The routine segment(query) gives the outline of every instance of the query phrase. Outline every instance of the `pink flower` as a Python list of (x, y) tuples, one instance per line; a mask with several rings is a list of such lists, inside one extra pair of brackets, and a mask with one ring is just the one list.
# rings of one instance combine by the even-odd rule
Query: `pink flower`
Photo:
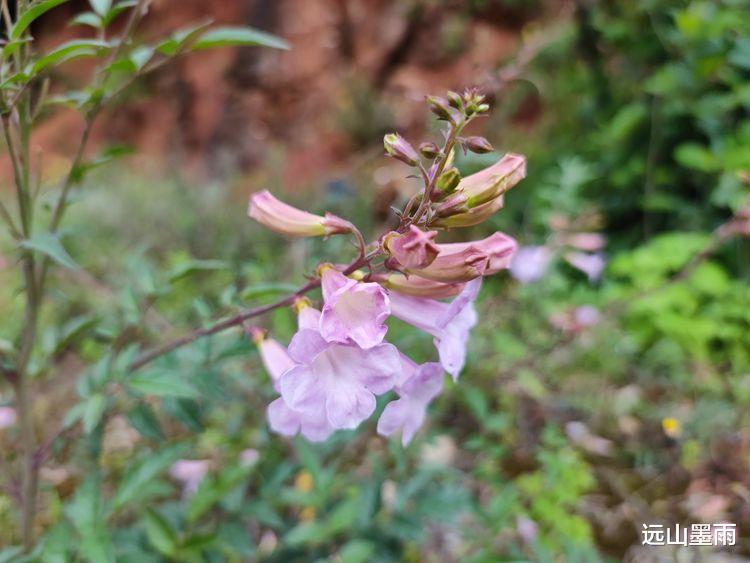
[(315, 330), (303, 329), (296, 333), (289, 346), (290, 357), (299, 364), (285, 373), (280, 380), (281, 394), (285, 404), (293, 410), (325, 420), (334, 428), (354, 428), (371, 415), (375, 408), (375, 395), (382, 394), (393, 388), (401, 371), (398, 351), (393, 345), (384, 343), (363, 349), (356, 345), (327, 342)]
[(439, 254), (431, 264), (425, 268), (419, 269), (404, 269), (409, 275), (413, 273), (430, 280), (445, 283), (465, 282), (483, 276), (489, 265), (489, 258), (485, 251), (469, 246), (459, 251), (443, 255)]
[[(275, 432), (284, 436), (293, 436), (300, 433), (311, 441), (325, 441), (334, 431), (325, 418), (316, 413), (305, 413), (290, 408), (280, 396), (267, 407), (267, 418), (270, 428)], [(253, 337), (258, 347), (260, 356), (264, 366), (274, 382), (274, 388), (279, 392), (281, 376), (298, 365), (289, 355), (285, 347), (273, 339), (266, 338), (264, 332), (252, 326), (248, 331)], [(301, 328), (312, 326), (317, 328), (320, 312), (310, 307), (305, 307), (300, 310), (298, 321)]]
[(300, 433), (311, 442), (321, 442), (327, 440), (335, 430), (321, 413), (313, 411), (305, 412), (293, 409), (288, 406), (281, 396), (270, 403), (267, 409), (267, 419), (272, 430), (281, 435), (290, 437)]
[(481, 286), (481, 277), (467, 283), (459, 295), (450, 303), (402, 295), (395, 292), (390, 293), (392, 314), (398, 318), (432, 335), (443, 367), (456, 380), (465, 364), (466, 352), (470, 331), (477, 322), (477, 316), (473, 305)]
[(454, 194), (447, 199), (436, 210), (438, 217), (448, 217), (475, 209), (500, 197), (519, 182), (526, 177), (526, 159), (521, 155), (509, 153), (493, 165), (481, 171), (466, 177), (461, 180)]
[(324, 303), (319, 323), (321, 336), (328, 342), (346, 343), (353, 341), (365, 350), (381, 343), (387, 331), (385, 321), (390, 314), (390, 305), (387, 293), (378, 283), (364, 283), (348, 278), (330, 266), (323, 272), (321, 281)]
[(603, 249), (606, 244), (606, 237), (602, 234), (590, 232), (583, 232), (567, 235), (564, 239), (565, 244), (578, 249), (591, 252), (595, 252)]
[(252, 195), (249, 202), (248, 215), (268, 228), (279, 233), (291, 236), (325, 236), (352, 232), (353, 227), (350, 222), (328, 213), (324, 217), (301, 210), (287, 204), (277, 199), (268, 190), (263, 190)]
[(210, 466), (210, 460), (206, 459), (194, 460), (183, 459), (176, 462), (170, 467), (170, 474), (175, 480), (180, 481), (183, 485), (183, 496), (190, 496), (196, 492), (200, 484), (204, 478)]
[(528, 246), (526, 247), (521, 247), (516, 253), (510, 265), (510, 271), (512, 276), (520, 282), (525, 284), (537, 281), (544, 276), (552, 256), (551, 250), (545, 246)]
[(15, 409), (11, 407), (0, 407), (0, 429), (3, 429), (11, 427), (15, 424), (17, 419), (17, 415)]
[(406, 273), (413, 273), (430, 280), (442, 282), (456, 282), (467, 281), (483, 275), (490, 275), (508, 267), (517, 247), (516, 241), (510, 236), (497, 232), (484, 239), (462, 243), (437, 244), (438, 256), (428, 267), (419, 269), (406, 268)]
[(438, 231), (423, 231), (411, 224), (407, 233), (401, 234), (394, 232), (388, 233), (383, 240), (383, 247), (400, 265), (406, 268), (423, 268), (429, 265), (438, 255), (438, 248), (434, 242)]
[(389, 403), (385, 408), (378, 422), (377, 429), (378, 433), (385, 436), (390, 436), (401, 429), (403, 446), (407, 446), (424, 422), (428, 405), (442, 391), (444, 370), (440, 364), (432, 362), (418, 365), (402, 354), (402, 362), (407, 379), (395, 389), (400, 398)]
[(420, 297), (439, 299), (451, 297), (457, 295), (463, 288), (465, 284), (460, 282), (445, 283), (425, 279), (414, 274), (406, 276), (400, 273), (391, 273), (376, 279), (385, 287), (390, 290), (397, 291), (404, 294)]
[(439, 252), (439, 257), (445, 257), (462, 252), (468, 249), (474, 249), (484, 253), (488, 258), (488, 263), (483, 275), (491, 275), (509, 267), (511, 261), (517, 250), (518, 246), (516, 240), (505, 234), (500, 232), (496, 232), (484, 239), (460, 243), (455, 243), (441, 244), (437, 245)]
[(581, 252), (570, 252), (565, 255), (565, 259), (573, 266), (587, 275), (589, 281), (596, 281), (600, 278), (606, 265), (606, 260), (603, 254), (599, 253), (589, 254)]

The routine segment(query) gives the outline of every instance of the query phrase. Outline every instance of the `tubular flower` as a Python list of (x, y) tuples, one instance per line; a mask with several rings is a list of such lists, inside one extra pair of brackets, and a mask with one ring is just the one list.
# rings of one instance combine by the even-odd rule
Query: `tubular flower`
[(409, 274), (413, 273), (429, 280), (446, 283), (465, 282), (484, 275), (489, 265), (489, 258), (486, 252), (468, 245), (459, 251), (438, 256), (427, 268), (413, 269), (405, 268), (404, 271)]
[(504, 206), (504, 195), (499, 195), (495, 199), (462, 212), (457, 213), (453, 215), (439, 216), (430, 222), (430, 225), (437, 228), (460, 228), (472, 226), (482, 223), (493, 215)]
[(351, 223), (330, 213), (320, 216), (298, 209), (283, 202), (274, 197), (268, 190), (254, 193), (250, 198), (248, 212), (249, 216), (275, 232), (291, 236), (307, 237), (312, 236), (325, 236), (352, 232), (353, 228)]
[(401, 358), (406, 380), (396, 388), (399, 398), (387, 404), (378, 421), (377, 428), (378, 433), (384, 436), (390, 436), (401, 429), (402, 443), (406, 447), (424, 422), (428, 405), (442, 391), (444, 369), (439, 363), (431, 362), (418, 365), (402, 354)]
[[(277, 433), (286, 436), (293, 436), (300, 433), (311, 441), (317, 442), (326, 440), (334, 431), (325, 417), (321, 417), (319, 413), (302, 412), (291, 409), (280, 396), (269, 404), (267, 411), (267, 419), (272, 430)], [(248, 331), (258, 347), (260, 356), (265, 368), (273, 380), (275, 389), (279, 391), (281, 376), (298, 364), (289, 355), (285, 347), (275, 340), (265, 337), (264, 331), (251, 326)], [(301, 326), (313, 323), (317, 324), (320, 313), (311, 307), (304, 307), (300, 312), (298, 320)]]
[(439, 257), (444, 257), (471, 249), (477, 250), (486, 254), (488, 258), (488, 263), (483, 275), (491, 275), (497, 273), (501, 270), (508, 268), (518, 247), (516, 240), (511, 237), (500, 232), (496, 232), (485, 239), (463, 243), (438, 244)]
[(477, 315), (473, 305), (481, 286), (481, 277), (467, 283), (459, 295), (450, 304), (434, 300), (411, 297), (392, 292), (391, 297), (392, 315), (432, 335), (443, 367), (456, 380), (464, 366), (469, 335), (470, 331), (477, 322)]
[(454, 194), (444, 201), (436, 210), (439, 217), (445, 217), (469, 211), (496, 199), (513, 187), (526, 176), (526, 159), (521, 155), (509, 153), (492, 166), (464, 178), (460, 182)]
[(323, 272), (321, 281), (324, 303), (319, 323), (320, 335), (328, 342), (346, 343), (352, 341), (364, 349), (369, 349), (381, 343), (387, 331), (385, 321), (390, 314), (390, 305), (387, 293), (378, 283), (365, 283), (350, 279), (331, 267), (327, 267)]
[(423, 268), (429, 265), (438, 256), (438, 247), (433, 241), (437, 235), (437, 231), (424, 231), (411, 224), (407, 233), (401, 234), (392, 231), (384, 237), (382, 247), (402, 266), (408, 268)]
[(355, 345), (326, 342), (318, 332), (306, 328), (297, 332), (290, 343), (289, 352), (292, 359), (299, 364), (283, 374), (280, 381), (281, 394), (284, 401), (292, 410), (325, 419), (334, 428), (354, 428), (371, 415), (375, 408), (375, 395), (385, 393), (394, 387), (402, 370), (397, 349), (393, 345), (384, 343), (365, 350)]
[(464, 288), (464, 283), (458, 282), (446, 283), (429, 280), (415, 275), (404, 275), (400, 273), (393, 273), (382, 276), (379, 280), (382, 285), (390, 290), (417, 297), (439, 299), (451, 297), (457, 295)]

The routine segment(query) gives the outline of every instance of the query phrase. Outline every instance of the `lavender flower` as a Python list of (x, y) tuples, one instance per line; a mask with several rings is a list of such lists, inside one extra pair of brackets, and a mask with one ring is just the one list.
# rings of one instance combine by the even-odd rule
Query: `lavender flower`
[(432, 335), (443, 367), (456, 380), (465, 364), (466, 352), (470, 330), (477, 323), (477, 315), (473, 305), (481, 286), (481, 277), (467, 283), (459, 295), (450, 304), (434, 300), (407, 296), (394, 292), (390, 293), (392, 314), (398, 318)]
[(350, 222), (328, 213), (324, 217), (304, 211), (289, 205), (277, 199), (267, 190), (254, 193), (250, 198), (248, 215), (268, 228), (285, 235), (306, 237), (313, 236), (325, 236), (352, 232), (354, 228)]
[(377, 430), (380, 435), (390, 436), (400, 429), (402, 433), (402, 445), (407, 446), (422, 425), (426, 416), (427, 405), (442, 391), (444, 370), (440, 364), (432, 362), (418, 365), (402, 354), (401, 359), (407, 379), (395, 389), (400, 398), (387, 404), (378, 421)]
[(531, 283), (540, 280), (545, 274), (550, 261), (552, 257), (552, 253), (548, 247), (544, 246), (528, 246), (519, 248), (510, 264), (510, 271), (512, 276), (520, 282), (524, 284)]
[(600, 279), (606, 265), (606, 259), (602, 253), (596, 253), (570, 252), (565, 255), (565, 259), (574, 267), (586, 274), (590, 282), (596, 281)]
[(348, 343), (352, 341), (365, 349), (371, 348), (381, 343), (387, 331), (385, 321), (390, 314), (389, 298), (385, 290), (378, 283), (364, 283), (348, 278), (331, 267), (326, 267), (323, 273), (321, 281), (324, 303), (320, 320), (320, 335), (328, 342)]
[(284, 403), (293, 410), (327, 420), (333, 428), (354, 428), (371, 415), (375, 408), (375, 395), (385, 393), (394, 387), (401, 371), (398, 349), (390, 344), (379, 344), (365, 350), (356, 345), (327, 342), (315, 330), (303, 329), (296, 333), (289, 346), (289, 354), (298, 365), (284, 373), (280, 380), (280, 389)]

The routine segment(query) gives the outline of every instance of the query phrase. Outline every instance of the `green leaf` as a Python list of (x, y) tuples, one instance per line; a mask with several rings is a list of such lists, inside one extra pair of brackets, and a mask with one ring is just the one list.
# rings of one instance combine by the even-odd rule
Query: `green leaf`
[(35, 235), (29, 239), (24, 240), (19, 243), (19, 247), (42, 253), (46, 255), (62, 266), (76, 270), (78, 266), (70, 256), (62, 245), (57, 235), (47, 232)]
[(111, 46), (106, 41), (92, 40), (73, 40), (62, 44), (48, 52), (42, 57), (32, 64), (30, 74), (36, 74), (49, 66), (63, 63), (78, 58), (99, 56)]
[(216, 260), (199, 260), (189, 260), (176, 266), (169, 277), (169, 282), (175, 282), (196, 272), (203, 271), (220, 270), (225, 269), (229, 266), (226, 261)]
[(150, 372), (130, 377), (126, 382), (130, 388), (146, 395), (166, 396), (184, 398), (197, 398), (199, 395), (197, 391), (187, 380), (185, 376), (172, 372)]
[(274, 35), (249, 27), (218, 27), (210, 30), (198, 38), (192, 46), (192, 50), (199, 50), (227, 46), (261, 46), (287, 50), (290, 49), (289, 43), (282, 39)]
[(174, 555), (177, 547), (177, 538), (175, 533), (171, 528), (168, 522), (160, 515), (152, 509), (147, 509), (144, 514), (144, 524), (147, 536), (151, 544), (163, 555), (170, 557)]
[(41, 559), (46, 563), (67, 563), (70, 559), (69, 554), (73, 547), (74, 537), (74, 532), (68, 522), (63, 519), (46, 535)]
[(164, 440), (164, 435), (153, 408), (145, 402), (141, 402), (134, 408), (128, 412), (127, 416), (130, 423), (141, 435), (157, 440)]
[(172, 56), (180, 52), (185, 46), (190, 45), (208, 29), (210, 22), (204, 22), (178, 31), (155, 46), (155, 51), (166, 56)]
[(112, 4), (112, 0), (89, 0), (89, 3), (94, 11), (101, 16), (105, 16), (110, 9)]
[(106, 527), (106, 521), (102, 516), (100, 492), (100, 479), (98, 473), (89, 473), (88, 477), (77, 490), (73, 499), (66, 509), (67, 516), (77, 529), (81, 538), (79, 546), (80, 554), (88, 561), (94, 563), (106, 563), (115, 561), (113, 546)]
[(165, 471), (186, 452), (187, 448), (185, 444), (175, 444), (159, 450), (155, 453), (146, 454), (137, 461), (126, 471), (112, 502), (112, 507), (115, 511), (140, 497), (141, 490)]
[(77, 15), (69, 21), (69, 25), (84, 25), (92, 27), (98, 29), (102, 27), (102, 20), (100, 16), (93, 12), (84, 12)]
[(245, 480), (252, 470), (251, 466), (240, 466), (231, 467), (224, 471), (217, 476), (208, 476), (204, 478), (194, 496), (191, 498), (189, 507), (187, 511), (187, 518), (189, 522), (195, 522), (208, 510), (228, 495), (233, 489), (241, 484)]
[(87, 400), (82, 419), (84, 432), (89, 435), (99, 423), (106, 408), (106, 397), (100, 393), (96, 393)]
[(44, 0), (44, 1), (34, 4), (20, 15), (11, 30), (10, 39), (18, 39), (35, 20), (48, 11), (68, 1), (69, 0)]
[(296, 291), (300, 288), (296, 285), (285, 283), (265, 283), (263, 284), (258, 284), (245, 288), (241, 293), (241, 299), (246, 300), (263, 298), (281, 294), (292, 293)]
[(126, 10), (133, 7), (137, 6), (137, 0), (125, 0), (118, 3), (111, 8), (103, 18), (104, 25), (107, 26), (119, 15)]

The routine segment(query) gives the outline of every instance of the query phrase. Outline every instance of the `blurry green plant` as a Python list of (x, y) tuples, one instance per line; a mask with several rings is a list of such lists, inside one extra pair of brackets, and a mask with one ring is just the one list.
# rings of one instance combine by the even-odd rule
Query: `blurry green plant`
[[(257, 45), (287, 49), (284, 40), (248, 27), (216, 27), (203, 23), (150, 43), (135, 40), (138, 25), (147, 12), (148, 0), (90, 0), (90, 10), (78, 15), (69, 23), (94, 29), (95, 38), (72, 40), (39, 52), (30, 31), (35, 21), (67, 0), (18, 1), (12, 16), (8, 2), (2, 1), (2, 18), (6, 31), (0, 70), (0, 111), (8, 159), (12, 165), (17, 213), (0, 202), (0, 215), (12, 239), (13, 253), (22, 266), (25, 307), (17, 338), (3, 340), (2, 361), (3, 376), (15, 389), (23, 454), (18, 466), (20, 477), (20, 552), (37, 559), (42, 544), (36, 543), (36, 514), (39, 468), (51, 445), (37, 444), (34, 416), (36, 400), (31, 380), (51, 370), (58, 355), (83, 335), (95, 330), (119, 352), (121, 337), (134, 318), (106, 334), (93, 315), (75, 315), (72, 306), (66, 321), (41, 333), (39, 328), (50, 293), (49, 274), (53, 267), (62, 267), (79, 274), (79, 267), (65, 248), (63, 219), (78, 187), (90, 171), (123, 154), (118, 150), (107, 150), (92, 159), (85, 154), (93, 124), (103, 109), (113, 105), (119, 96), (135, 81), (189, 52), (231, 45)], [(115, 496), (114, 504), (101, 498), (100, 474), (92, 469), (65, 511), (78, 532), (78, 538), (64, 530), (53, 532), (51, 543), (79, 544), (81, 556), (93, 561), (115, 560), (106, 525), (107, 516), (133, 498)], [(37, 155), (32, 153), (30, 140), (35, 127), (62, 105), (79, 111), (85, 123), (67, 174), (59, 187), (53, 191), (44, 185)], [(124, 353), (116, 363), (108, 355), (100, 358), (88, 376), (79, 381), (78, 390), (84, 400), (68, 414), (67, 425), (80, 418), (94, 460), (101, 445), (101, 436), (111, 398), (104, 389), (123, 374), (128, 356)], [(84, 57), (98, 60), (90, 82), (75, 91), (53, 81), (52, 70), (66, 62)], [(130, 485), (130, 496), (138, 492), (177, 451), (164, 449), (136, 474), (144, 481), (136, 485), (123, 480), (122, 486)], [(144, 385), (160, 391), (181, 386), (173, 377), (166, 376)], [(191, 271), (218, 268), (218, 264), (195, 263), (179, 265), (177, 278)], [(122, 15), (128, 16), (122, 33), (112, 36), (108, 27)], [(149, 277), (140, 276), (142, 293), (155, 294), (157, 287), (144, 287)], [(194, 398), (196, 392), (187, 388), (179, 394), (186, 400)], [(13, 543), (14, 535), (4, 533), (6, 543)], [(134, 303), (133, 314), (139, 316), (138, 305)], [(154, 515), (147, 522), (159, 522)]]

